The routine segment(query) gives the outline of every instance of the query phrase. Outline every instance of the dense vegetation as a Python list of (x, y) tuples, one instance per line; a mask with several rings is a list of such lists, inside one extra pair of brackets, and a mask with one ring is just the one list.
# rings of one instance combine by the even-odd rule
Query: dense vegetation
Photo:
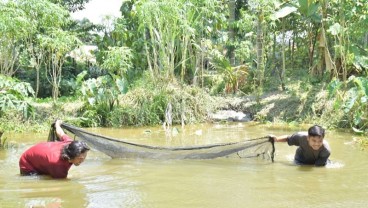
[[(333, 104), (330, 108), (320, 108), (317, 113), (313, 108), (303, 108), (304, 118), (285, 119), (286, 122), (311, 122), (317, 118), (327, 118), (336, 113), (338, 119), (326, 123), (332, 127), (353, 129), (363, 134), (368, 132), (368, 31), (368, 4), (363, 0), (293, 0), (287, 1), (265, 0), (132, 0), (123, 2), (120, 9), (122, 16), (118, 18), (106, 17), (101, 25), (96, 25), (87, 20), (78, 21), (70, 19), (70, 12), (82, 9), (89, 0), (1, 0), (0, 5), (0, 120), (0, 130), (20, 130), (20, 123), (36, 127), (57, 117), (70, 120), (82, 126), (120, 126), (124, 125), (181, 124), (205, 121), (207, 114), (217, 108), (214, 96), (231, 96), (236, 97), (253, 96), (261, 105), (263, 94), (275, 91), (281, 91), (292, 94), (294, 99), (310, 107), (310, 101), (318, 101), (309, 93), (324, 91)], [(67, 114), (60, 109), (67, 103), (83, 103), (73, 113)], [(272, 117), (259, 115), (254, 117), (260, 121), (274, 121)], [(44, 103), (53, 103), (50, 114), (42, 107)]]

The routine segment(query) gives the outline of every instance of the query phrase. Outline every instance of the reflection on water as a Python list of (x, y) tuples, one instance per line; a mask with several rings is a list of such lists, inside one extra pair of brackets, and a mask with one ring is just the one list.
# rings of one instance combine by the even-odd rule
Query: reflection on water
[[(18, 142), (19, 148), (0, 150), (0, 207), (87, 207), (91, 208), (118, 207), (147, 207), (151, 208), (174, 207), (224, 207), (228, 208), (237, 207), (343, 207), (365, 207), (368, 184), (365, 174), (368, 169), (366, 162), (367, 152), (362, 151), (350, 143), (354, 135), (328, 132), (326, 136), (332, 149), (331, 164), (323, 168), (317, 168), (309, 166), (298, 166), (293, 164), (293, 158), (296, 147), (290, 147), (283, 143), (276, 143), (275, 163), (258, 159), (221, 158), (209, 160), (162, 160), (128, 159), (111, 159), (99, 152), (92, 150), (84, 163), (80, 166), (71, 168), (68, 179), (62, 180), (54, 180), (46, 176), (30, 177), (20, 177), (18, 167), (19, 157), (24, 150), (36, 142), (46, 140), (47, 135), (13, 135), (8, 139)], [(94, 132), (128, 140), (133, 142), (158, 146), (173, 146), (198, 145), (238, 141), (247, 138), (255, 138), (270, 134), (280, 135), (294, 133), (289, 131), (268, 129), (263, 126), (236, 123), (220, 125), (204, 124), (177, 129), (176, 133), (168, 137), (161, 127), (128, 128), (124, 129), (88, 129)]]

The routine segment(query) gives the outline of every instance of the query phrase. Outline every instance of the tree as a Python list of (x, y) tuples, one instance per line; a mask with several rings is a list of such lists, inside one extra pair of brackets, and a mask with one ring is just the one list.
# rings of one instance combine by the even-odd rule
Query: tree
[(265, 40), (265, 35), (267, 31), (266, 22), (270, 17), (270, 16), (274, 10), (273, 6), (272, 1), (262, 0), (260, 1), (249, 1), (249, 6), (252, 11), (256, 14), (256, 40), (257, 68), (256, 83), (255, 83), (257, 91), (257, 95), (259, 96), (263, 91), (264, 78), (265, 66), (265, 54), (264, 50)]
[[(229, 15), (229, 24), (228, 22), (229, 28), (229, 38), (232, 43), (236, 42), (235, 41), (235, 22), (236, 14), (235, 16), (236, 10), (236, 0), (230, 0), (228, 1)], [(235, 59), (234, 48), (232, 44), (229, 49), (229, 56), (231, 65), (235, 65)]]
[(59, 28), (63, 27), (67, 24), (68, 20), (68, 12), (64, 9), (58, 5), (52, 3), (46, 0), (25, 0), (18, 2), (17, 6), (24, 12), (26, 17), (30, 24), (34, 27), (32, 31), (29, 32), (24, 43), (26, 48), (25, 50), (29, 59), (29, 66), (36, 70), (36, 80), (35, 95), (37, 98), (39, 90), (40, 80), (39, 74), (45, 57), (48, 52), (41, 47), (41, 40), (42, 34), (45, 34), (46, 32), (55, 28)]
[[(137, 8), (137, 13), (139, 17), (142, 31), (145, 35), (146, 47), (146, 55), (152, 74), (157, 75), (164, 73), (167, 78), (174, 79), (174, 69), (176, 68), (175, 61), (176, 40), (178, 40), (183, 33), (181, 30), (182, 21), (186, 19), (182, 10), (181, 9), (181, 2), (176, 0), (171, 0), (165, 1), (155, 0), (153, 1), (142, 1)], [(145, 33), (146, 28), (148, 33)]]
[(12, 76), (14, 74), (18, 67), (16, 63), (22, 50), (24, 50), (24, 43), (26, 39), (29, 35), (35, 31), (35, 27), (29, 20), (25, 11), (18, 7), (16, 3), (12, 1), (5, 2), (0, 2), (0, 31), (1, 35), (0, 42), (0, 73), (8, 76)]
[(64, 31), (60, 29), (55, 29), (48, 34), (41, 36), (41, 45), (44, 49), (48, 51), (46, 63), (46, 70), (48, 74), (48, 80), (52, 87), (52, 94), (54, 102), (56, 101), (59, 95), (59, 87), (61, 79), (63, 63), (65, 62), (66, 54), (76, 47), (81, 44), (81, 43), (77, 36), (67, 31)]
[(69, 30), (76, 33), (81, 41), (86, 44), (95, 45), (96, 45), (96, 41), (99, 36), (98, 33), (101, 29), (102, 26), (100, 25), (96, 25), (88, 19), (87, 18), (83, 18), (85, 19), (79, 20), (71, 21), (69, 25), (68, 26), (68, 30)]
[(130, 49), (126, 47), (113, 47), (108, 51), (106, 53), (106, 58), (101, 66), (103, 68), (107, 69), (108, 72), (118, 75), (122, 77), (126, 77), (126, 73), (128, 69), (132, 67), (131, 63), (132, 55), (131, 49)]
[(309, 43), (308, 49), (309, 65), (309, 69), (311, 69), (314, 67), (313, 64), (315, 45), (317, 41), (317, 37), (319, 26), (321, 22), (321, 17), (318, 12), (319, 6), (320, 6), (318, 2), (314, 0), (298, 0), (298, 11), (301, 15), (302, 19), (302, 24), (305, 25), (305, 29), (307, 32), (308, 43)]
[(364, 68), (367, 69), (367, 62), (368, 52), (366, 42), (367, 42), (366, 29), (368, 26), (368, 7), (366, 1), (356, 0), (335, 1), (325, 2), (327, 5), (325, 11), (328, 15), (323, 19), (326, 23), (326, 36), (332, 38), (328, 39), (332, 42), (330, 50), (333, 62), (332, 76), (342, 78), (345, 82), (348, 80), (348, 76), (352, 74), (357, 74), (364, 73)]
[(226, 22), (225, 16), (223, 12), (225, 8), (221, 1), (206, 0), (206, 1), (189, 1), (179, 0), (181, 1), (172, 0), (166, 1), (158, 0), (152, 1), (142, 0), (135, 3), (136, 15), (139, 24), (138, 28), (140, 33), (144, 38), (144, 54), (148, 64), (147, 68), (151, 71), (152, 76), (164, 76), (170, 79), (175, 79), (175, 73), (180, 74), (182, 81), (191, 69), (195, 77), (199, 74), (203, 74), (205, 60), (204, 55), (208, 52), (204, 44), (207, 40), (212, 41), (220, 36), (225, 39), (223, 22)]
[(85, 4), (89, 2), (91, 0), (51, 0), (51, 2), (62, 5), (63, 6), (67, 9), (72, 12), (74, 12), (78, 10), (81, 10), (85, 8)]
[[(279, 19), (281, 20), (282, 28), (282, 41), (281, 45), (282, 49), (281, 48), (282, 56), (282, 66), (281, 70), (279, 74), (281, 82), (282, 88), (284, 91), (285, 89), (284, 78), (284, 74), (286, 70), (285, 51), (285, 44), (286, 46), (285, 35), (286, 31), (285, 30), (285, 17), (291, 14), (297, 10), (297, 8), (293, 6), (286, 5), (272, 15), (271, 18), (273, 20)], [(276, 44), (276, 41), (273, 43)]]

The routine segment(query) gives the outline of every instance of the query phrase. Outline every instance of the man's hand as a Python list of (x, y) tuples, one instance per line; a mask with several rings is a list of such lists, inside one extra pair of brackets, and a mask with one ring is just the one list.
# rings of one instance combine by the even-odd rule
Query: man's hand
[(55, 126), (56, 134), (61, 141), (61, 137), (65, 134), (62, 128), (61, 129), (62, 120), (59, 120), (59, 119), (55, 121)]
[(60, 127), (61, 123), (62, 125), (62, 120), (57, 119), (55, 122), (55, 125), (58, 127)]
[(272, 135), (268, 135), (268, 137), (269, 137), (271, 141), (276, 142), (278, 141), (276, 136), (271, 134)]
[(269, 135), (269, 138), (273, 140), (275, 142), (287, 142), (288, 140), (288, 135), (277, 136), (277, 137), (273, 135)]

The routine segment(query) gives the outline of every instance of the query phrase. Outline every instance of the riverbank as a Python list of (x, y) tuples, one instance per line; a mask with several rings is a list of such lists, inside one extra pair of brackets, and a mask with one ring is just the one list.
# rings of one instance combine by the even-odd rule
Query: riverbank
[[(285, 125), (293, 125), (318, 123), (330, 128), (335, 128), (339, 120), (341, 115), (333, 109), (333, 101), (328, 100), (327, 92), (319, 88), (313, 88), (307, 91), (290, 90), (286, 91), (275, 91), (266, 93), (259, 97), (254, 95), (240, 96), (234, 95), (210, 97), (213, 109), (209, 111), (205, 122), (228, 121), (252, 121), (264, 123), (271, 123)], [(78, 125), (80, 121), (80, 112), (83, 111), (83, 102), (78, 100), (60, 99), (56, 105), (52, 101), (46, 102), (38, 102), (32, 103), (35, 109), (33, 117), (26, 121), (21, 121), (21, 119), (11, 114), (1, 118), (4, 122), (8, 121), (5, 127), (7, 131), (41, 131), (48, 130), (49, 125), (54, 119), (59, 118)], [(245, 116), (238, 120), (220, 115), (222, 113), (229, 114), (229, 111), (237, 115), (242, 114)], [(1, 126), (4, 130), (4, 125)]]
[(218, 109), (223, 110), (233, 110), (237, 112), (242, 112), (249, 116), (250, 120), (265, 123), (276, 123), (289, 125), (308, 124), (313, 124), (317, 123), (330, 128), (338, 128), (339, 119), (341, 119), (342, 114), (334, 109), (334, 101), (329, 99), (326, 91), (320, 88), (314, 88), (308, 91), (297, 91), (293, 90), (287, 91), (275, 91), (266, 93), (259, 97), (255, 96), (231, 97), (225, 97), (217, 98)]
[[(344, 128), (343, 117), (343, 111), (334, 109), (334, 100), (328, 99), (328, 93), (320, 86), (315, 86), (306, 90), (297, 90), (298, 88), (290, 88), (286, 91), (282, 91), (278, 90), (265, 93), (261, 96), (249, 95), (244, 95), (210, 96), (213, 110), (208, 111), (207, 119), (202, 122), (246, 122), (250, 121), (260, 123), (277, 128), (286, 128), (295, 129), (306, 128), (312, 124), (319, 124), (330, 130), (336, 129), (353, 132), (348, 126)], [(79, 100), (74, 100), (62, 98), (55, 104), (51, 101), (35, 102), (31, 104), (35, 107), (33, 117), (25, 121), (20, 118), (16, 113), (10, 113), (0, 118), (0, 131), (4, 131), (4, 136), (10, 132), (48, 132), (50, 125), (57, 117), (69, 123), (82, 127), (81, 122), (86, 118), (81, 118), (81, 111), (84, 112), (84, 103)], [(363, 146), (367, 146), (366, 138), (358, 141)]]

